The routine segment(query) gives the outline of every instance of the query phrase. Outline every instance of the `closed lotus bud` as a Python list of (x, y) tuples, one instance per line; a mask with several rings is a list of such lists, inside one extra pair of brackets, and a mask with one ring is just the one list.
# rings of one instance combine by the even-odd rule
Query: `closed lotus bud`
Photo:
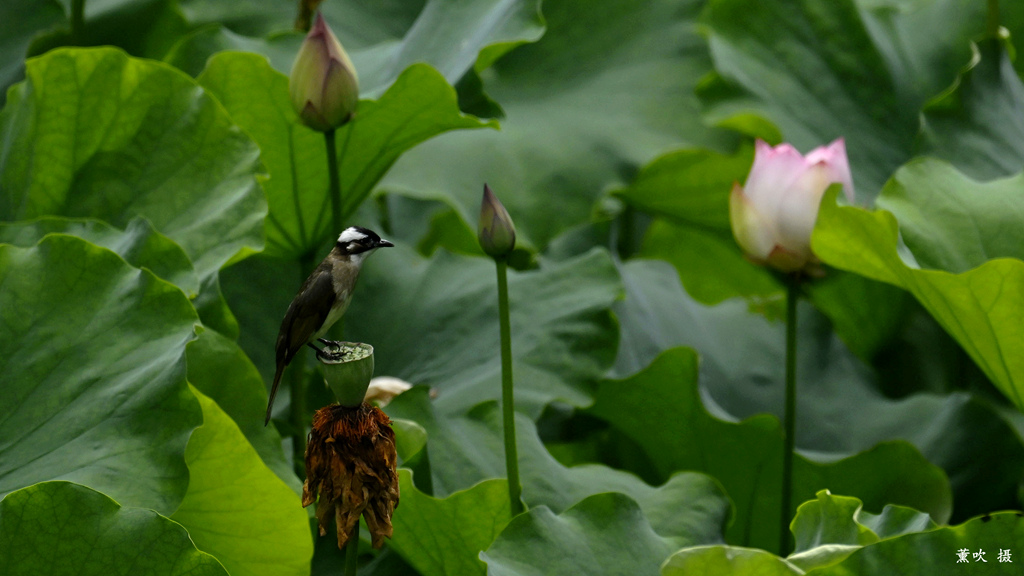
[(754, 162), (745, 185), (734, 184), (730, 198), (730, 221), (735, 238), (747, 257), (755, 263), (770, 266), (784, 272), (813, 271), (820, 263), (811, 251), (810, 242), (823, 194), (832, 183), (842, 184), (847, 198), (852, 203), (854, 192), (852, 179), (843, 139), (838, 139), (826, 147), (820, 147), (803, 156), (788, 143), (773, 147), (760, 140), (756, 141)]
[(319, 13), (315, 22), (304, 41), (296, 57), (289, 80), (289, 90), (293, 106), (304, 124), (315, 130), (326, 132), (342, 126), (352, 118), (358, 104), (358, 81), (355, 69), (349, 57)]
[(478, 238), (481, 246), (485, 253), (494, 258), (505, 258), (513, 251), (515, 244), (515, 229), (511, 218), (501, 202), (497, 198), (485, 183), (478, 230)]
[(302, 493), (302, 506), (306, 507), (315, 502), (320, 536), (326, 535), (332, 515), (335, 520), (339, 548), (344, 548), (360, 516), (364, 518), (370, 533), (373, 547), (379, 549), (383, 544), (383, 539), (392, 537), (392, 515), (399, 502), (399, 489), (395, 437), (388, 416), (378, 408), (365, 403), (353, 408), (336, 404), (322, 408), (315, 413), (305, 455), (306, 477)]

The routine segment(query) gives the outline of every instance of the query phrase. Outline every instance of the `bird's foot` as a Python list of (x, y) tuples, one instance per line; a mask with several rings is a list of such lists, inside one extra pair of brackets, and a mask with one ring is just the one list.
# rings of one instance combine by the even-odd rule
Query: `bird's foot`
[(334, 360), (338, 354), (320, 349), (316, 349), (316, 355), (318, 359), (323, 362), (328, 362)]
[(318, 340), (326, 347), (322, 349), (317, 347), (311, 342), (307, 343), (308, 346), (316, 351), (317, 358), (322, 361), (336, 361), (343, 353), (342, 349), (344, 342), (328, 340), (319, 337)]

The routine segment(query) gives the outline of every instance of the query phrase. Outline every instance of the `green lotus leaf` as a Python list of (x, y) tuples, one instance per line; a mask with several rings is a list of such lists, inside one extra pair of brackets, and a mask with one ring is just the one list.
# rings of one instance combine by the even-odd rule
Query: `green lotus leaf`
[(888, 505), (878, 515), (863, 511), (860, 499), (830, 494), (826, 489), (818, 493), (815, 499), (801, 504), (791, 525), (796, 542), (796, 550), (787, 560), (805, 570), (837, 563), (859, 548), (889, 538), (909, 533), (920, 532), (938, 527), (928, 514), (905, 507)]
[[(809, 572), (817, 576), (866, 576), (876, 574), (914, 573), (944, 575), (961, 574), (968, 571), (973, 574), (994, 575), (1009, 575), (1018, 573), (1020, 558), (1017, 552), (1024, 541), (1024, 523), (1020, 513), (1002, 512), (975, 518), (956, 526), (948, 526), (922, 532), (915, 532), (883, 540), (855, 551), (840, 563)], [(1008, 554), (1010, 562), (999, 560), (1000, 553)]]
[[(492, 261), (437, 252), (429, 261), (400, 246), (377, 254), (364, 265), (350, 307), (343, 318), (345, 340), (369, 343), (375, 348), (375, 373), (439, 388), (439, 408), (446, 413), (459, 413), (480, 402), (500, 396), (500, 360), (494, 352), (499, 339), (495, 269)], [(619, 281), (607, 252), (599, 248), (563, 263), (542, 261), (539, 270), (509, 273), (513, 357), (518, 409), (536, 415), (556, 397), (578, 405), (590, 402), (589, 383), (605, 372), (614, 354), (617, 332), (608, 308), (619, 294)], [(272, 352), (281, 319), (307, 270), (269, 258), (251, 258), (226, 270), (223, 275), (232, 307), (245, 327), (240, 343), (268, 379), (273, 373)], [(313, 358), (301, 352), (295, 363)], [(295, 278), (293, 285), (280, 280), (284, 278)]]
[(267, 401), (267, 393), (261, 376), (249, 358), (235, 342), (215, 331), (207, 330), (199, 334), (197, 339), (187, 345), (188, 375), (190, 383), (217, 403), (238, 427), (266, 465), (270, 468), (297, 493), (301, 493), (301, 480), (296, 477), (292, 463), (282, 453), (281, 437), (276, 428), (264, 424)]
[(7, 88), (22, 78), (24, 70), (24, 60), (34, 39), (46, 31), (66, 22), (64, 10), (57, 0), (41, 2), (37, 0), (11, 0), (0, 4), (0, 106), (5, 102)]
[(923, 268), (933, 268), (955, 273), (961, 273), (980, 266), (993, 259), (1006, 258), (1024, 259), (1023, 236), (1019, 231), (1024, 219), (1024, 211), (1017, 202), (1024, 187), (1024, 175), (1020, 174), (987, 182), (980, 182), (963, 174), (945, 161), (921, 157), (901, 167), (887, 184), (878, 200), (878, 207), (890, 212), (897, 218), (902, 238), (912, 253), (913, 261)]
[(952, 162), (960, 170), (974, 179), (985, 180), (1005, 177), (1019, 173), (1024, 166), (1024, 83), (1013, 66), (1006, 42), (988, 38), (976, 44), (977, 56), (958, 79), (954, 89), (941, 94), (925, 107), (922, 121), (920, 152)]
[[(736, 507), (736, 519), (727, 532), (727, 541), (733, 544), (766, 548), (778, 545), (778, 524), (763, 519), (779, 517), (782, 449), (781, 427), (775, 417), (761, 414), (739, 422), (726, 422), (712, 416), (704, 407), (697, 385), (697, 356), (691, 349), (677, 348), (663, 353), (647, 369), (626, 380), (601, 382), (594, 405), (589, 411), (606, 420), (640, 446), (664, 476), (679, 470), (701, 471), (712, 476), (722, 483)], [(899, 503), (928, 511), (940, 521), (948, 519), (951, 508), (951, 496), (948, 482), (942, 471), (930, 463), (911, 445), (898, 441), (882, 443), (869, 450), (838, 461), (820, 463), (798, 453), (794, 461), (793, 500), (798, 502), (813, 496), (817, 490), (824, 488), (861, 497), (871, 509), (879, 510), (887, 503)]]
[(601, 575), (609, 574), (657, 575), (659, 567), (675, 548), (672, 542), (657, 535), (651, 527), (638, 504), (625, 495), (617, 493), (602, 493), (584, 499), (558, 516), (542, 505), (514, 518), (481, 558), (488, 566), (488, 574), (494, 576), (549, 576), (582, 574)]
[(507, 482), (502, 479), (486, 480), (462, 491), (456, 492), (443, 499), (437, 499), (423, 493), (414, 485), (411, 472), (404, 468), (399, 470), (399, 477), (402, 500), (393, 517), (394, 534), (388, 545), (423, 576), (486, 574), (486, 567), (478, 558), (478, 554), (489, 546), (511, 518)]
[(152, 510), (121, 505), (102, 493), (72, 482), (55, 481), (35, 484), (8, 494), (0, 502), (0, 568), (7, 576), (35, 576), (41, 574), (56, 576), (132, 576), (163, 575), (186, 576), (227, 576), (228, 572), (214, 557), (197, 549), (182, 526)]
[[(1024, 473), (1024, 444), (1019, 433), (982, 397), (947, 390), (962, 383), (966, 368), (952, 361), (959, 347), (935, 325), (934, 330), (943, 340), (928, 340), (907, 352), (910, 358), (876, 375), (838, 340), (829, 321), (808, 304), (798, 306), (798, 387), (797, 448), (841, 458), (869, 449), (881, 442), (899, 438), (913, 443), (929, 461), (945, 469), (954, 490), (955, 518), (959, 519), (1015, 504), (1019, 474)], [(613, 375), (620, 378), (638, 373), (667, 349), (677, 346), (691, 346), (700, 356), (700, 378), (705, 406), (739, 420), (768, 412), (782, 418), (784, 379), (785, 329), (783, 321), (768, 321), (760, 314), (751, 313), (747, 302), (735, 299), (710, 307), (694, 301), (682, 288), (677, 273), (665, 262), (634, 260), (619, 267), (627, 297), (613, 306), (623, 334)], [(895, 379), (909, 385), (918, 380), (934, 387), (932, 393), (909, 394), (901, 398), (888, 398), (879, 392), (882, 378)], [(920, 320), (928, 320), (925, 329), (933, 331), (932, 323), (924, 312), (911, 328), (921, 331)], [(886, 285), (871, 279), (871, 286)]]
[(607, 189), (622, 187), (642, 165), (673, 148), (702, 145), (721, 147), (734, 143), (731, 135), (709, 128), (699, 117), (698, 102), (691, 92), (701, 78), (711, 70), (706, 46), (695, 25), (703, 0), (630, 2), (616, 0), (545, 0), (543, 9), (548, 28), (538, 42), (517, 47), (480, 74), (484, 89), (505, 111), (501, 132), (480, 131), (448, 133), (404, 155), (381, 183), (382, 190), (422, 199), (444, 199), (456, 206), (461, 220), (476, 223), (483, 182), (489, 184), (517, 222), (517, 239), (541, 248), (565, 230), (592, 220), (595, 202)]
[(813, 249), (825, 263), (907, 289), (965, 350), (999, 390), (1019, 408), (1024, 408), (1024, 358), (1008, 352), (1024, 344), (1024, 263), (1017, 259), (999, 258), (957, 275), (941, 270), (924, 270), (909, 266), (902, 260), (897, 249), (898, 225), (892, 214), (884, 211), (869, 212), (861, 209), (837, 207), (832, 196), (824, 198), (812, 242)]
[(139, 268), (147, 268), (159, 277), (181, 288), (192, 299), (199, 291), (199, 280), (187, 254), (170, 239), (157, 231), (143, 218), (137, 217), (129, 221), (124, 231), (119, 230), (102, 221), (90, 219), (74, 219), (45, 216), (34, 220), (0, 224), (0, 242), (22, 247), (32, 247), (47, 234), (66, 234), (79, 237), (87, 241), (115, 252), (133, 266)]
[(152, 508), (165, 514), (175, 510), (185, 493), (189, 478), (184, 458), (186, 444), (193, 429), (202, 422), (199, 406), (186, 384), (185, 349), (199, 318), (181, 290), (146, 271), (133, 268), (116, 254), (75, 237), (52, 234), (30, 249), (0, 244), (0, 315), (0, 370), (5, 376), (0, 392), (0, 437), (6, 439), (0, 449), (0, 495), (45, 480), (70, 480), (102, 491), (125, 505)]
[(985, 4), (947, 0), (907, 3), (896, 9), (886, 5), (862, 7), (857, 0), (839, 0), (823, 5), (812, 1), (765, 3), (754, 0), (724, 0), (710, 3), (702, 16), (716, 73), (702, 84), (700, 92), (711, 119), (750, 132), (746, 124), (753, 113), (763, 116), (779, 127), (785, 140), (804, 152), (840, 137), (845, 137), (859, 203), (870, 203), (894, 170), (912, 156), (919, 127), (919, 112), (927, 100), (947, 88), (970, 57), (970, 40), (985, 29)]
[(9, 0), (0, 4), (0, 106), (5, 102), (5, 93), (11, 85), (23, 79), (25, 59), (63, 45), (95, 46), (104, 45), (118, 46), (134, 56), (159, 58), (186, 29), (174, 0), (108, 0), (83, 3), (83, 26), (77, 38), (71, 31), (72, 2), (65, 0)]
[[(541, 442), (534, 423), (522, 414), (516, 417), (517, 441), (524, 501), (531, 507), (545, 506), (557, 514), (592, 494), (615, 491), (626, 494), (640, 505), (654, 530), (680, 546), (720, 542), (723, 530), (731, 515), (731, 507), (719, 484), (704, 474), (684, 473), (672, 475), (663, 486), (653, 487), (632, 474), (596, 464), (567, 467), (556, 461)], [(427, 430), (431, 472), (430, 485), (436, 494), (447, 494), (490, 477), (503, 477), (505, 473), (501, 416), (496, 403), (488, 402), (475, 407), (465, 415), (444, 417), (437, 413), (424, 388), (418, 387), (396, 398), (387, 408), (390, 415), (415, 420)], [(423, 477), (419, 485), (427, 485)]]
[[(493, 1), (483, 0), (456, 2), (430, 0), (426, 2), (378, 3), (373, 5), (332, 3), (319, 6), (326, 20), (350, 54), (359, 76), (360, 92), (365, 98), (379, 98), (408, 66), (424, 62), (437, 69), (451, 86), (488, 67), (499, 57), (520, 44), (536, 41), (545, 30), (538, 0)], [(267, 56), (275, 69), (284, 74), (289, 73), (302, 37), (300, 32), (273, 34), (265, 38), (254, 38), (243, 34), (263, 35), (272, 30), (290, 29), (295, 16), (296, 7), (266, 0), (252, 0), (228, 6), (199, 0), (186, 0), (182, 5), (192, 22), (209, 21), (209, 25), (201, 27), (181, 40), (168, 55), (167, 60), (191, 74), (198, 74), (209, 57), (219, 51), (228, 50), (253, 52)], [(477, 82), (468, 98), (487, 100)], [(455, 36), (463, 40), (453, 43)]]
[[(372, 4), (356, 2), (337, 2), (325, 3), (320, 7), (329, 23), (345, 44), (346, 49), (359, 48), (398, 40), (415, 21), (425, 5), (426, 0), (383, 0)], [(251, 36), (265, 36), (277, 32), (293, 29), (297, 14), (297, 5), (270, 0), (242, 0), (226, 3), (216, 0), (179, 0), (182, 12), (191, 25), (196, 26), (223, 23), (236, 33)]]
[(215, 556), (233, 576), (296, 575), (308, 574), (313, 551), (309, 522), (298, 495), (264, 465), (259, 456), (232, 420), (213, 400), (193, 388), (203, 411), (204, 423), (192, 434), (185, 457), (190, 473), (190, 483), (182, 503), (170, 518), (185, 527), (198, 548)]
[[(272, 178), (265, 184), (270, 210), (266, 223), (267, 255), (283, 257), (297, 257), (316, 250), (323, 241), (340, 233), (331, 229), (324, 135), (299, 124), (288, 95), (287, 77), (271, 68), (265, 59), (255, 54), (223, 53), (212, 57), (198, 81), (224, 104), (234, 121), (259, 143), (263, 162)], [(378, 101), (361, 101), (356, 119), (336, 133), (343, 202), (343, 215), (350, 215), (360, 205), (380, 179), (402, 153), (425, 140), (448, 130), (494, 126), (459, 113), (454, 91), (435, 70), (425, 65), (414, 65), (406, 70)]]
[(203, 293), (197, 305), (206, 321), (231, 336), (237, 329), (228, 311), (214, 304), (210, 314), (205, 313), (208, 301), (219, 302), (216, 272), (228, 261), (262, 247), (262, 224), (267, 206), (257, 179), (259, 150), (253, 142), (232, 123), (221, 106), (182, 73), (164, 64), (132, 58), (114, 48), (56, 49), (27, 63), (27, 80), (11, 90), (9, 103), (0, 113), (0, 133), (4, 141), (0, 157), (0, 213), (6, 221), (52, 215), (98, 218), (122, 229), (139, 214), (185, 250), (201, 280)]
[(257, 179), (259, 149), (230, 120), (221, 107), (184, 74), (164, 64), (131, 58), (115, 48), (89, 49), (58, 49), (28, 62), (27, 81), (16, 88), (0, 117), (0, 129), (5, 143), (0, 179), (4, 186), (0, 199), (0, 212), (15, 220), (51, 215), (100, 218), (121, 227), (137, 215), (143, 215), (159, 230), (184, 248), (201, 277), (212, 273), (241, 252), (262, 247), (260, 227), (266, 206)]
[(684, 549), (672, 555), (661, 567), (661, 576), (682, 576), (696, 573), (723, 576), (793, 576), (805, 574), (797, 566), (764, 550), (729, 546), (704, 546)]

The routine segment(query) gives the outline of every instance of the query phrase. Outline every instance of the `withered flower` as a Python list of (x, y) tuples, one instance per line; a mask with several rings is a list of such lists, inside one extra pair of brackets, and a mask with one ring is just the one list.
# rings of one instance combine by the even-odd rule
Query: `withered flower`
[(339, 548), (344, 548), (360, 516), (365, 517), (374, 548), (381, 548), (384, 537), (392, 537), (392, 515), (399, 502), (399, 489), (395, 438), (388, 416), (377, 407), (364, 403), (356, 407), (347, 407), (337, 404), (322, 408), (315, 413), (305, 455), (306, 472), (307, 478), (303, 486), (302, 505), (306, 507), (315, 501), (320, 536), (325, 535), (331, 514), (335, 516)]

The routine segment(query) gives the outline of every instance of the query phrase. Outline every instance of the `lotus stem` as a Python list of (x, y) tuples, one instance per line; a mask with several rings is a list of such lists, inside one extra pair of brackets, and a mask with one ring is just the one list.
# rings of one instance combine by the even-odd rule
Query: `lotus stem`
[(352, 530), (351, 535), (346, 545), (345, 558), (345, 576), (356, 576), (358, 568), (358, 556), (360, 524), (357, 520)]
[(507, 262), (501, 258), (496, 258), (498, 290), (501, 352), (502, 376), (502, 402), (505, 454), (511, 513), (513, 517), (525, 511), (521, 499), (521, 489), (518, 465), (514, 415), (514, 403), (510, 325), (507, 280)]
[(987, 23), (986, 30), (988, 37), (997, 38), (999, 37), (1000, 24), (1000, 17), (999, 0), (988, 0)]
[(789, 531), (792, 490), (792, 476), (795, 445), (796, 393), (797, 304), (799, 296), (799, 280), (795, 277), (789, 277), (787, 284), (786, 340), (784, 432), (783, 463), (781, 495), (779, 549), (779, 556), (785, 556), (789, 549), (790, 535)]

